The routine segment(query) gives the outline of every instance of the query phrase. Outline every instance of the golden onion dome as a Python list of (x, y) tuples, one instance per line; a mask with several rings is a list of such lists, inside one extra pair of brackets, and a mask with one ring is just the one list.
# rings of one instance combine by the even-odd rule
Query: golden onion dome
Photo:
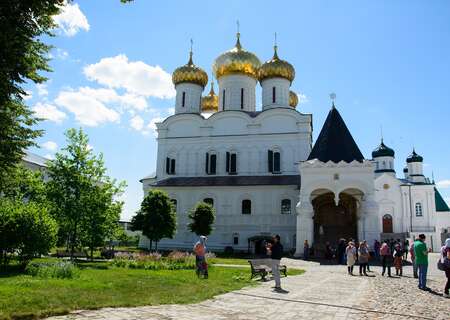
[(187, 64), (180, 67), (175, 70), (172, 75), (172, 81), (175, 85), (186, 82), (190, 83), (194, 83), (202, 86), (204, 88), (208, 81), (208, 76), (206, 72), (202, 69), (194, 64), (192, 58), (193, 54), (191, 49), (189, 60)]
[(279, 58), (277, 52), (277, 47), (275, 44), (274, 49), (274, 54), (271, 60), (267, 61), (260, 67), (259, 72), (259, 80), (261, 81), (270, 78), (278, 77), (288, 79), (291, 83), (295, 77), (295, 70), (293, 66), (288, 62)]
[(217, 79), (223, 76), (233, 74), (242, 74), (250, 76), (257, 80), (258, 78), (258, 71), (261, 63), (257, 56), (250, 52), (243, 49), (240, 43), (240, 34), (238, 31), (237, 35), (237, 39), (235, 47), (217, 57), (213, 65), (213, 70)]
[(296, 107), (298, 103), (298, 97), (296, 93), (292, 91), (289, 91), (289, 106), (293, 108), (297, 108)]
[(203, 97), (202, 96), (201, 107), (201, 111), (204, 112), (217, 112), (219, 103), (218, 102), (218, 96), (215, 94), (214, 89), (214, 84), (212, 80), (211, 84), (211, 88), (209, 94)]

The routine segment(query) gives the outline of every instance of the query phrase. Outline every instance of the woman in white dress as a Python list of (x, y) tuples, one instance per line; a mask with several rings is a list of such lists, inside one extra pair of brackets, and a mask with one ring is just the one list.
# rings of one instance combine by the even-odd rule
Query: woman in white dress
[(348, 273), (349, 275), (353, 275), (353, 268), (356, 261), (356, 248), (353, 242), (351, 241), (350, 241), (345, 251), (347, 259), (347, 263)]

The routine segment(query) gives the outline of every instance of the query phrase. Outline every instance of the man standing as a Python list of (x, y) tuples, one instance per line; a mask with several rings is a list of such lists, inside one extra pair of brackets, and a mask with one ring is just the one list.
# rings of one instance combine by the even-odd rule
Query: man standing
[(427, 291), (430, 289), (426, 287), (426, 282), (428, 263), (428, 254), (427, 247), (425, 243), (425, 238), (426, 238), (424, 234), (420, 234), (418, 239), (414, 243), (414, 248), (415, 262), (417, 266), (419, 273), (419, 289)]
[(273, 242), (269, 249), (270, 254), (271, 252), (272, 266), (272, 272), (275, 282), (275, 291), (282, 291), (281, 287), (280, 274), (279, 265), (280, 267), (280, 261), (282, 257), (283, 251), (283, 247), (281, 243), (280, 242), (280, 237), (279, 235), (275, 235), (272, 240)]
[(413, 274), (414, 278), (418, 278), (417, 268), (417, 264), (415, 262), (414, 245), (415, 239), (413, 239), (413, 245), (410, 246), (409, 253), (410, 253), (411, 261), (413, 269)]

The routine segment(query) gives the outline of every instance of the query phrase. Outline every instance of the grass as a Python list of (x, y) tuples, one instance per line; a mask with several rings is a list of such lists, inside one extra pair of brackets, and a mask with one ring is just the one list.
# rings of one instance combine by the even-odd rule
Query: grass
[(142, 305), (175, 304), (195, 303), (229, 291), (236, 290), (254, 283), (250, 281), (246, 271), (238, 268), (227, 268), (213, 267), (210, 272), (210, 278), (206, 280), (198, 279), (192, 270), (171, 270), (153, 271), (119, 268), (112, 268), (104, 270), (87, 267), (80, 272), (80, 276), (76, 279), (46, 279), (24, 275), (14, 275), (0, 278), (0, 319), (29, 319), (67, 313), (72, 310), (81, 309), (94, 309), (104, 307), (135, 306)]
[(242, 258), (225, 258), (218, 257), (210, 259), (212, 264), (219, 264), (238, 265), (244, 265), (249, 266), (248, 259)]
[[(208, 280), (198, 279), (193, 270), (147, 270), (112, 267), (110, 263), (102, 262), (83, 262), (77, 264), (79, 269), (78, 277), (71, 279), (61, 279), (36, 277), (24, 274), (13, 268), (8, 272), (0, 273), (0, 319), (34, 319), (54, 315), (65, 314), (73, 310), (84, 309), (95, 309), (105, 307), (126, 307), (148, 305), (196, 303), (230, 291), (257, 284), (258, 282), (249, 280), (249, 267), (233, 268), (210, 266), (210, 275)], [(235, 259), (217, 258), (220, 262), (215, 263), (234, 264), (248, 264), (245, 259)], [(45, 263), (59, 261), (53, 257), (43, 259), (35, 259), (34, 262)], [(304, 270), (288, 269), (288, 275), (295, 275), (302, 274)]]

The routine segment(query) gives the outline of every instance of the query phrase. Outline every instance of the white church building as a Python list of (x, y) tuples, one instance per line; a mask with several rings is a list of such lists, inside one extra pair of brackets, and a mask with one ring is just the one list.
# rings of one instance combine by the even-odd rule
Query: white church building
[[(394, 167), (395, 152), (382, 142), (372, 153), (372, 159), (365, 159), (333, 103), (332, 107), (314, 146), (312, 139), (312, 115), (297, 111), (298, 96), (289, 89), (295, 76), (294, 66), (278, 57), (276, 45), (272, 59), (264, 63), (254, 54), (242, 48), (238, 32), (235, 47), (215, 58), (213, 70), (218, 83), (218, 96), (214, 91), (213, 81), (209, 94), (201, 96), (208, 82), (207, 73), (193, 63), (191, 50), (188, 63), (176, 69), (172, 75), (176, 91), (175, 113), (157, 125), (158, 143), (156, 173), (140, 179), (145, 193), (152, 189), (161, 189), (167, 192), (175, 205), (177, 214), (177, 232), (173, 239), (163, 239), (157, 247), (165, 249), (191, 249), (197, 237), (188, 230), (188, 211), (200, 201), (210, 203), (216, 210), (216, 220), (207, 244), (210, 250), (230, 250), (260, 253), (264, 241), (274, 234), (280, 234), (285, 250), (301, 255), (303, 251), (303, 241), (307, 238), (319, 254), (327, 241), (333, 244), (340, 238), (366, 239), (372, 244), (375, 239), (392, 238), (412, 238), (420, 233), (426, 234), (429, 245), (437, 251), (444, 233), (450, 232), (450, 210), (431, 180), (423, 176), (423, 158), (414, 151), (407, 159), (403, 178), (397, 177)], [(256, 108), (256, 87), (259, 83), (262, 88), (262, 108)], [(149, 245), (149, 240), (142, 236), (140, 243), (141, 248)]]

